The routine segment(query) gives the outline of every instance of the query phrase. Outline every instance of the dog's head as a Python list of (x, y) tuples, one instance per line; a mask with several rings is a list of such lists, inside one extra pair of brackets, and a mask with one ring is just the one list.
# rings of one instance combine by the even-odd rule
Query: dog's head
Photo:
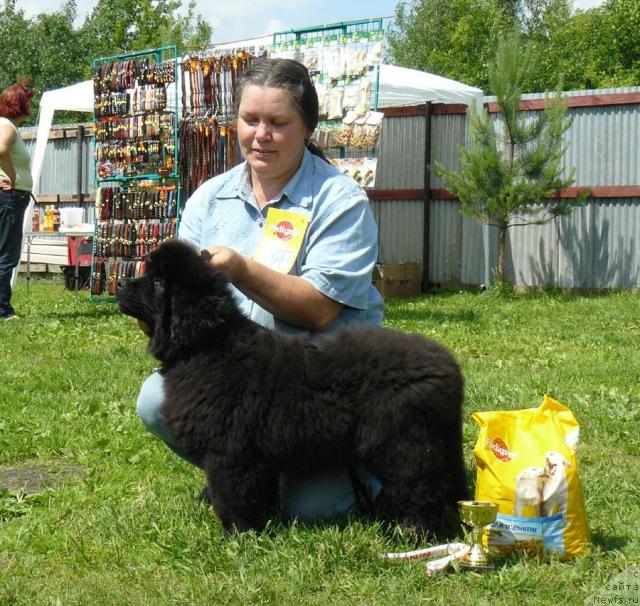
[(168, 240), (147, 256), (145, 273), (141, 277), (119, 282), (116, 294), (116, 301), (122, 312), (149, 325), (149, 351), (161, 361), (167, 363), (180, 357), (206, 343), (212, 347), (222, 334), (240, 315), (224, 277), (207, 263), (209, 256), (206, 251), (199, 253), (187, 243), (176, 240)]
[(564, 472), (564, 467), (570, 468), (571, 464), (563, 455), (556, 451), (550, 451), (545, 454), (546, 469), (551, 476)]

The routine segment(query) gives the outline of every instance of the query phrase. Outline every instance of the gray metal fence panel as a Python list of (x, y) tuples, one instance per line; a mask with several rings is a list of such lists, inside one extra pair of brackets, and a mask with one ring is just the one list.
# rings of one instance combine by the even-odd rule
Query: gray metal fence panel
[[(523, 288), (545, 285), (579, 289), (638, 288), (640, 281), (640, 260), (636, 244), (640, 235), (640, 198), (594, 198), (584, 207), (574, 209), (570, 215), (543, 226), (533, 225), (508, 230), (506, 279)], [(574, 167), (574, 186), (640, 186), (640, 104), (592, 107), (573, 107), (568, 110), (574, 122), (566, 134), (567, 150), (563, 159), (565, 176)], [(497, 236), (495, 229), (482, 227), (470, 219), (463, 219), (460, 281), (464, 284), (479, 284), (486, 276), (485, 259), (494, 267), (496, 262)], [(566, 96), (580, 96), (615, 93), (640, 92), (640, 87), (590, 91), (572, 91)], [(456, 157), (445, 157), (445, 165), (456, 170)], [(443, 187), (442, 182), (432, 176), (431, 187)], [(544, 94), (523, 96), (524, 100), (545, 98)], [(495, 101), (495, 97), (485, 97), (485, 102)], [(438, 115), (433, 118), (437, 122), (446, 117)], [(528, 112), (530, 118), (536, 113)]]
[[(84, 194), (95, 192), (94, 181), (93, 142), (91, 137), (83, 137), (82, 149), (78, 151), (78, 137), (50, 138), (47, 143), (43, 160), (40, 181), (33, 187), (36, 194), (54, 195), (59, 194), (77, 194), (78, 166), (78, 152), (82, 157), (82, 189)], [(32, 156), (36, 141), (35, 136), (37, 127), (25, 127), (20, 129), (25, 141), (25, 145)], [(62, 128), (53, 125), (53, 129)], [(69, 124), (64, 126), (69, 129)]]
[[(640, 184), (640, 106), (620, 104), (590, 107), (570, 107), (567, 115), (574, 121), (565, 137), (568, 147), (563, 159), (566, 174), (571, 167), (575, 167), (574, 179), (577, 186)], [(592, 90), (563, 92), (565, 98), (626, 93), (640, 93), (640, 87), (623, 87)], [(545, 99), (545, 94), (523, 94), (522, 99), (526, 101)], [(491, 95), (484, 98), (485, 103), (495, 102), (496, 98)], [(532, 115), (538, 112), (526, 112)]]
[(424, 188), (425, 162), (425, 119), (422, 115), (409, 117), (393, 117), (383, 120), (378, 147), (379, 151), (379, 156), (376, 174), (376, 188), (383, 189), (399, 189)]
[[(563, 135), (567, 146), (563, 159), (563, 175), (565, 179), (573, 168), (573, 178), (576, 185), (585, 186), (622, 185), (632, 182), (637, 183), (640, 175), (640, 124), (638, 108), (632, 105), (612, 105), (614, 106), (569, 108), (568, 115), (572, 120), (571, 128)], [(490, 117), (495, 121), (498, 132), (503, 121), (495, 114)], [(526, 121), (534, 118), (538, 111), (524, 112)]]
[[(557, 284), (558, 278), (558, 270), (557, 227), (555, 222), (543, 225), (530, 225), (526, 227), (513, 227), (508, 230), (506, 253), (505, 274), (507, 280), (520, 287), (528, 287), (540, 284)], [(497, 250), (497, 234), (492, 232), (491, 237), (492, 250)]]
[(629, 105), (573, 109), (570, 113), (573, 118), (573, 123), (569, 134), (570, 140), (564, 159), (565, 166), (576, 168), (574, 175), (575, 182), (580, 185), (620, 185), (640, 183), (640, 112), (637, 106)]
[[(425, 116), (385, 117), (380, 137), (378, 151), (379, 155), (375, 187), (379, 189), (412, 189), (424, 187), (425, 165)], [(431, 129), (431, 154), (432, 162), (437, 160), (446, 166), (458, 169), (458, 147), (464, 143), (465, 131), (465, 116), (457, 114), (440, 114), (432, 116)], [(442, 179), (433, 171), (431, 177), (431, 187), (438, 188), (443, 187)]]
[[(432, 116), (432, 132), (431, 155), (432, 165), (436, 161), (443, 165), (451, 170), (459, 170), (459, 163), (458, 158), (459, 156), (458, 147), (464, 144), (466, 129), (466, 116), (459, 114), (436, 114)], [(432, 188), (444, 188), (444, 182), (434, 169), (432, 170), (430, 180)]]
[(600, 289), (619, 288), (630, 289), (640, 287), (640, 258), (638, 254), (638, 244), (640, 236), (640, 224), (639, 220), (640, 201), (627, 199), (606, 199), (573, 213), (572, 217), (573, 221), (571, 225), (560, 224), (558, 247), (560, 259), (559, 286), (575, 288), (593, 288)]
[(461, 279), (460, 272), (463, 240), (462, 225), (462, 218), (458, 210), (458, 202), (434, 200), (430, 203), (429, 256), (429, 278), (431, 282), (443, 284), (460, 283)]
[[(510, 228), (508, 232), (506, 258), (506, 279), (519, 288), (529, 288), (549, 285), (561, 288), (597, 290), (616, 288), (632, 289), (640, 287), (640, 260), (637, 243), (640, 237), (640, 224), (638, 220), (639, 205), (637, 200), (621, 199), (599, 200), (573, 210), (570, 216), (559, 218), (547, 224)], [(497, 250), (497, 234), (491, 229), (489, 241), (492, 252)], [(473, 283), (474, 274), (463, 275), (462, 283)], [(471, 252), (474, 246), (468, 241), (464, 250)], [(462, 263), (471, 267), (471, 259), (465, 258)], [(495, 254), (491, 254), (491, 262), (495, 265)]]
[(423, 223), (424, 224), (423, 200), (376, 200), (371, 203), (373, 212), (379, 227), (379, 262), (384, 263), (393, 263), (422, 262)]
[[(460, 283), (466, 285), (481, 285), (489, 282), (491, 278), (486, 268), (493, 266), (496, 256), (494, 247), (490, 246), (492, 242), (497, 241), (494, 234), (491, 238), (492, 229), (479, 223), (474, 219), (466, 216), (461, 218), (462, 228)], [(456, 201), (455, 206), (459, 206)]]

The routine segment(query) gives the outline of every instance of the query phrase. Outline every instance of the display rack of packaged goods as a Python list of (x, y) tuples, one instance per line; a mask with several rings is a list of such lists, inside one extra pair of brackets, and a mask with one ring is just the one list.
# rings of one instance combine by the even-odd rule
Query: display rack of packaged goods
[(383, 55), (384, 31), (382, 18), (374, 18), (366, 20), (335, 23), (321, 26), (273, 33), (271, 56), (293, 59), (302, 63), (308, 68), (318, 93), (320, 122), (314, 134), (314, 138), (331, 161), (343, 172), (350, 175), (364, 187), (374, 187), (377, 162), (377, 146), (383, 114), (378, 109), (380, 66)]

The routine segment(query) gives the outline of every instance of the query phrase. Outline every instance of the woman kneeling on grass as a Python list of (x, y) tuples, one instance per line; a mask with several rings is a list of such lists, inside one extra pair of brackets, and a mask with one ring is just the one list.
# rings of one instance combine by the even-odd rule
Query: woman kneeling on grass
[[(212, 256), (210, 263), (228, 279), (241, 310), (250, 318), (263, 326), (292, 333), (333, 331), (350, 324), (381, 324), (384, 305), (370, 278), (377, 258), (377, 229), (366, 194), (356, 182), (339, 172), (309, 138), (318, 124), (318, 97), (306, 67), (292, 60), (274, 59), (256, 62), (243, 76), (238, 108), (238, 139), (245, 162), (201, 185), (187, 201), (180, 227), (180, 236), (200, 249), (208, 249)], [(305, 475), (282, 474), (279, 482), (282, 517), (304, 521), (327, 520), (341, 514), (358, 512), (360, 490), (365, 490), (367, 499), (374, 499), (380, 489), (379, 481), (363, 470), (358, 470), (354, 485), (347, 469), (341, 468)], [(176, 448), (159, 412), (163, 399), (163, 378), (157, 371), (144, 382), (137, 403), (138, 413), (148, 429), (184, 458), (197, 466), (201, 464)], [(282, 225), (301, 225), (297, 247), (278, 259), (263, 257), (258, 248), (271, 208), (281, 212)]]

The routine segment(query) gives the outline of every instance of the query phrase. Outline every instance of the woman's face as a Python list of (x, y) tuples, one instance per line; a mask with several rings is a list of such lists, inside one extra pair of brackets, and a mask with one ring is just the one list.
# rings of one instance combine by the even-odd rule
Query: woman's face
[(262, 87), (255, 85), (247, 85), (243, 92), (238, 112), (238, 136), (242, 154), (256, 176), (271, 180), (282, 181), (281, 186), (285, 185), (299, 167), (304, 149), (305, 140), (310, 134), (300, 114), (293, 104), (288, 93), (280, 88)]

